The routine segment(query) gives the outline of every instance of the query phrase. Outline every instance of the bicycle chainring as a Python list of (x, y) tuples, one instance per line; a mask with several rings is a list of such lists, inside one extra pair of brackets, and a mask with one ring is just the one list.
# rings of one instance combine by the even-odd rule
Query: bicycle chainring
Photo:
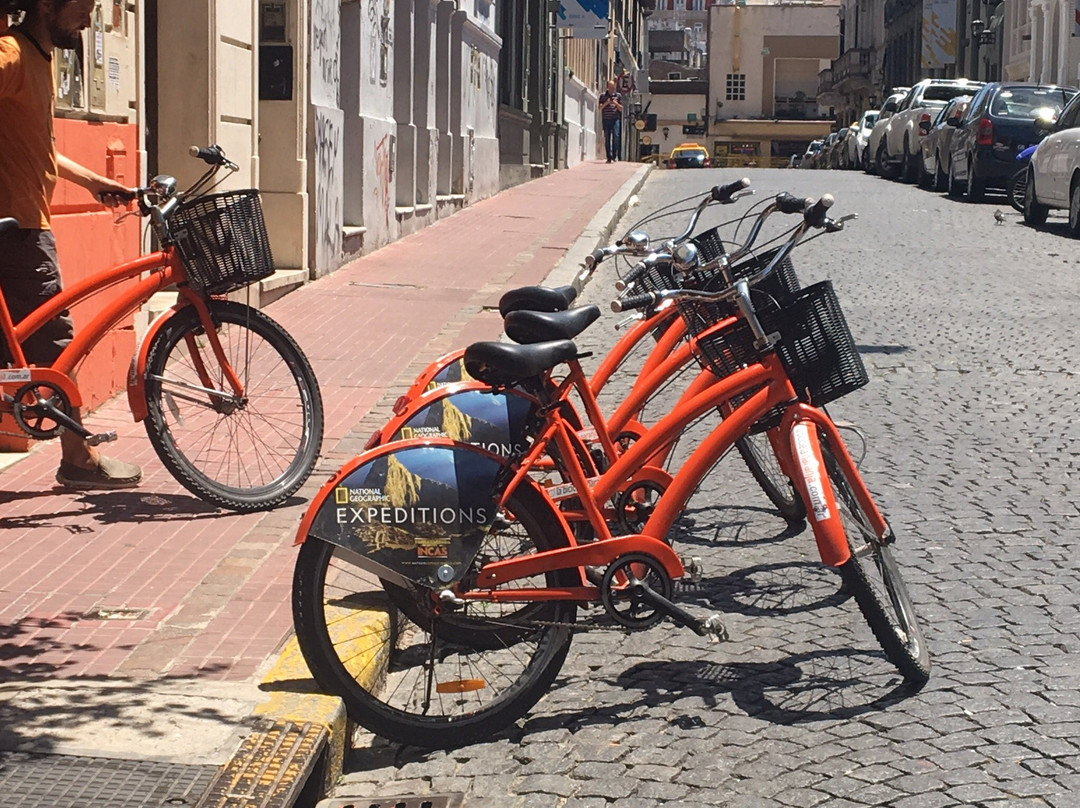
[(652, 480), (639, 480), (620, 492), (616, 498), (615, 507), (617, 515), (616, 523), (625, 534), (640, 534), (655, 509), (657, 503), (666, 490), (664, 486)]
[(630, 630), (640, 631), (653, 627), (664, 619), (665, 614), (648, 600), (646, 588), (668, 600), (672, 597), (673, 581), (657, 559), (642, 553), (630, 553), (614, 560), (605, 571), (600, 588), (601, 601), (607, 614), (619, 625)]
[(61, 424), (54, 419), (50, 407), (70, 417), (72, 413), (70, 402), (66, 395), (59, 387), (47, 382), (31, 382), (19, 388), (14, 394), (13, 413), (16, 423), (25, 433), (38, 440), (46, 440), (58, 436), (63, 428)]

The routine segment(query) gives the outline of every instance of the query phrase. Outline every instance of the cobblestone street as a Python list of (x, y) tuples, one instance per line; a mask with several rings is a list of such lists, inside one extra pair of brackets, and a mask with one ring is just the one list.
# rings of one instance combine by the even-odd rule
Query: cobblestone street
[[(518, 726), (483, 743), (450, 752), (424, 752), (361, 735), (334, 798), (465, 793), (465, 806), (552, 808), (747, 806), (939, 808), (943, 806), (1075, 806), (1080, 790), (1080, 555), (1069, 544), (1080, 528), (1076, 356), (1080, 355), (1080, 254), (1056, 215), (1042, 232), (1024, 226), (1002, 197), (977, 206), (857, 173), (750, 170), (757, 200), (784, 190), (804, 196), (836, 195), (833, 215), (860, 214), (841, 234), (823, 236), (796, 250), (793, 260), (804, 285), (831, 277), (872, 379), (868, 386), (829, 406), (860, 468), (897, 534), (896, 553), (931, 647), (931, 681), (917, 694), (906, 689), (832, 571), (822, 567), (809, 528), (788, 529), (732, 451), (695, 496), (671, 539), (680, 553), (702, 557), (705, 578), (678, 598), (696, 614), (723, 612), (732, 641), (715, 644), (666, 622), (644, 633), (581, 632), (553, 689)], [(618, 232), (659, 206), (737, 175), (711, 171), (654, 171)], [(598, 354), (585, 363), (590, 371), (618, 335), (610, 309), (615, 267), (608, 261), (583, 294), (605, 313), (578, 344)], [(748, 209), (745, 201), (711, 211), (706, 227)], [(682, 227), (647, 228), (655, 238)], [(1005, 211), (1006, 224), (995, 224), (994, 209)]]

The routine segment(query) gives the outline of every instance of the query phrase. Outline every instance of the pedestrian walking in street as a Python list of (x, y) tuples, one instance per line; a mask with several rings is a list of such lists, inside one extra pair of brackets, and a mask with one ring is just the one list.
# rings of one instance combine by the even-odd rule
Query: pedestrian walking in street
[[(81, 30), (89, 28), (96, 0), (0, 0), (0, 15), (24, 14), (17, 25), (0, 35), (0, 165), (0, 218), (15, 218), (20, 228), (0, 235), (0, 287), (16, 323), (61, 291), (61, 279), (51, 225), (50, 201), (58, 177), (78, 184), (104, 203), (114, 207), (130, 190), (57, 153), (53, 132), (55, 90), (52, 57), (54, 48), (82, 49)], [(63, 486), (76, 489), (111, 489), (133, 487), (142, 480), (140, 467), (105, 457), (73, 432), (61, 432), (62, 459), (55, 479)], [(73, 323), (66, 310), (22, 345), (28, 361), (42, 366), (53, 362), (73, 339)], [(8, 359), (0, 355), (0, 368)]]
[(621, 160), (621, 123), (623, 111), (622, 97), (616, 90), (616, 83), (611, 79), (606, 86), (606, 90), (599, 98), (605, 141), (607, 163)]

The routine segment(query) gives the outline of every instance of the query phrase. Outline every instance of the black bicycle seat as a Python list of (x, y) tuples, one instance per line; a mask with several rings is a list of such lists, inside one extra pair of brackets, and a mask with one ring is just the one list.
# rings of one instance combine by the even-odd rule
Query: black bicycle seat
[(10, 231), (14, 231), (19, 228), (19, 224), (17, 220), (13, 218), (0, 218), (0, 235)]
[(565, 311), (577, 297), (577, 292), (573, 286), (564, 286), (553, 288), (537, 286), (527, 286), (507, 291), (501, 298), (499, 304), (500, 314), (504, 317), (513, 311), (524, 310), (547, 312)]
[(542, 312), (526, 310), (513, 311), (506, 316), (504, 323), (505, 332), (510, 339), (521, 344), (532, 344), (557, 340), (572, 340), (600, 317), (600, 311), (597, 305), (588, 305), (560, 312)]
[(535, 377), (563, 362), (573, 359), (579, 354), (574, 343), (566, 339), (529, 345), (518, 345), (495, 342), (480, 342), (472, 344), (466, 349), (463, 360), (466, 371), (474, 378), (493, 386), (512, 386), (527, 379)]

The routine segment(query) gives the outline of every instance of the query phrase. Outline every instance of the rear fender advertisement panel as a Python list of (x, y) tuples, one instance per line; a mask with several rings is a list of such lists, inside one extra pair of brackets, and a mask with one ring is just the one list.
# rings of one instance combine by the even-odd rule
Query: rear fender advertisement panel
[(399, 444), (372, 453), (372, 457), (353, 468), (328, 491), (312, 522), (310, 534), (343, 547), (372, 562), (366, 567), (376, 574), (388, 571), (383, 577), (401, 577), (425, 586), (443, 587), (464, 577), (496, 515), (496, 486), (503, 465), (496, 458), (471, 446), (441, 441), (437, 443), (424, 441), (413, 444)]
[(527, 448), (526, 428), (533, 409), (533, 402), (528, 398), (511, 390), (493, 393), (488, 389), (473, 389), (448, 394), (426, 404), (408, 418), (390, 439), (397, 440), (420, 438), (445, 438), (478, 446), (502, 458), (521, 453)]

